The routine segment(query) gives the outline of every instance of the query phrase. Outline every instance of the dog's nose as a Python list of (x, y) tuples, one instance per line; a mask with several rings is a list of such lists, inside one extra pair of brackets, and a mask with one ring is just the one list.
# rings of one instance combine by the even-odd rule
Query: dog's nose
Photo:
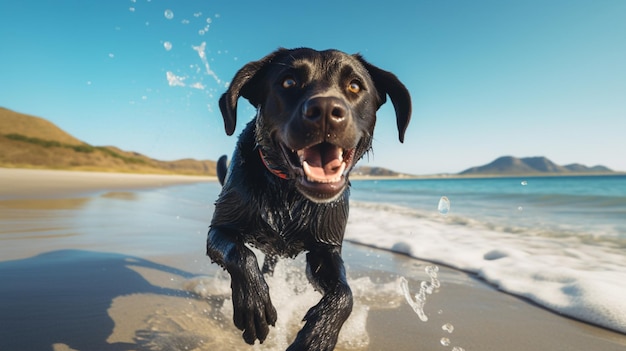
[(343, 100), (335, 97), (315, 97), (308, 100), (303, 104), (302, 111), (303, 118), (306, 122), (315, 124), (320, 126), (324, 126), (332, 128), (337, 127), (343, 124), (348, 114), (348, 110)]

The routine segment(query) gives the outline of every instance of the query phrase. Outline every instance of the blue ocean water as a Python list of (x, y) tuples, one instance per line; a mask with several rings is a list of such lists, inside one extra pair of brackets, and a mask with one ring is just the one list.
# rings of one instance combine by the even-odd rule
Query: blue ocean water
[(626, 247), (626, 175), (594, 176), (483, 178), (441, 179), (369, 180), (353, 181), (351, 200), (393, 204), (433, 214), (441, 197), (446, 196), (450, 202), (450, 216), (461, 222), (470, 222), (490, 228), (508, 232), (524, 232), (550, 236), (584, 236), (607, 241)]
[(399, 253), (457, 268), (475, 274), (487, 282), (506, 292), (527, 298), (559, 313), (626, 333), (626, 304), (623, 299), (626, 293), (626, 219), (626, 175), (609, 176), (433, 179), (373, 180), (352, 181), (350, 217), (345, 240)]

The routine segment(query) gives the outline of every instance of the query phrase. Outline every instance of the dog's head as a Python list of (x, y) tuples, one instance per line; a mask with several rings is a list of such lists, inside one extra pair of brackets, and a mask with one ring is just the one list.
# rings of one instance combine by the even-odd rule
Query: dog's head
[(318, 51), (306, 48), (289, 50), (281, 48), (258, 61), (248, 63), (236, 73), (227, 91), (220, 99), (220, 108), (223, 116), (226, 133), (231, 136), (235, 130), (238, 97), (242, 96), (258, 109), (256, 120), (256, 139), (260, 156), (267, 167), (280, 177), (296, 181), (298, 191), (314, 202), (329, 202), (339, 197), (348, 185), (347, 177), (356, 162), (371, 148), (376, 112), (389, 95), (394, 105), (399, 138), (402, 143), (411, 113), (411, 101), (408, 91), (395, 75), (371, 65), (359, 55), (350, 55), (334, 50)]

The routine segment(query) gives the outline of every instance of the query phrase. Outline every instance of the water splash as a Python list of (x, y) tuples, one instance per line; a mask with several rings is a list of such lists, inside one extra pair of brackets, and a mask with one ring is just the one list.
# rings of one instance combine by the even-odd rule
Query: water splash
[(452, 333), (454, 330), (454, 326), (452, 324), (448, 323), (447, 323), (442, 326), (442, 328), (443, 330), (449, 333)]
[(184, 87), (185, 85), (184, 80), (187, 78), (185, 77), (178, 76), (173, 73), (174, 72), (168, 71), (167, 70), (166, 75), (166, 76), (169, 86), (180, 86)]
[(443, 337), (440, 340), (440, 344), (443, 346), (450, 346), (451, 342), (449, 338)]
[(425, 267), (425, 271), (431, 278), (430, 282), (424, 281), (420, 282), (420, 291), (412, 298), (410, 292), (408, 285), (408, 281), (403, 277), (400, 278), (400, 285), (405, 298), (407, 302), (413, 309), (420, 319), (425, 322), (429, 320), (425, 313), (424, 308), (426, 302), (427, 296), (433, 293), (436, 289), (440, 287), (440, 283), (437, 277), (439, 268), (437, 266), (433, 265)]
[[(198, 339), (207, 341), (202, 345), (197, 346), (196, 350), (221, 351), (239, 349), (244, 350), (245, 344), (241, 338), (241, 332), (234, 327), (232, 320), (233, 315), (230, 282), (230, 277), (223, 271), (219, 271), (216, 276), (192, 278), (183, 283), (185, 290), (202, 298), (206, 303), (197, 305), (208, 310), (202, 311), (196, 310), (189, 316), (182, 315), (180, 311), (174, 310), (155, 319), (162, 322), (159, 326), (159, 335), (174, 338), (183, 330)], [(274, 351), (285, 350), (293, 340), (294, 336), (302, 326), (302, 318), (310, 308), (318, 302), (321, 296), (308, 281), (302, 267), (302, 262), (282, 260), (277, 263), (273, 276), (265, 277), (270, 289), (272, 301), (278, 312), (278, 320), (275, 327), (271, 328), (268, 337), (264, 342), (262, 349)], [(354, 298), (354, 305), (352, 313), (341, 329), (337, 346), (340, 350), (366, 350), (370, 342), (370, 338), (367, 328), (367, 320), (372, 310), (396, 308), (403, 302), (397, 292), (398, 279), (387, 282), (375, 282), (368, 276), (354, 279), (349, 279)], [(165, 323), (169, 319), (177, 319), (177, 317), (189, 324), (199, 320), (197, 327), (178, 328), (168, 329)], [(150, 345), (162, 343), (163, 337), (152, 341)], [(149, 348), (149, 350), (161, 351), (161, 349)], [(154, 335), (146, 336), (155, 339)]]
[(200, 45), (196, 46), (192, 46), (193, 50), (195, 50), (200, 58), (205, 68), (206, 72), (206, 74), (214, 78), (215, 81), (219, 84), (221, 84), (221, 80), (217, 75), (210, 67), (206, 54), (206, 42), (202, 42)]
[(442, 196), (439, 201), (438, 205), (438, 209), (439, 213), (443, 215), (447, 215), (449, 213), (451, 204), (450, 205), (450, 201), (446, 196)]

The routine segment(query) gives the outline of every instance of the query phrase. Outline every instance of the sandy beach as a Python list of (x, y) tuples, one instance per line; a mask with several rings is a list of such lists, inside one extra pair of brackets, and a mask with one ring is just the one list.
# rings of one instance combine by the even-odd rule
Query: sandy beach
[(34, 198), (64, 195), (93, 191), (150, 188), (170, 185), (214, 181), (218, 180), (214, 177), (190, 176), (182, 175), (136, 174), (76, 171), (0, 168), (0, 199), (15, 198)]
[[(305, 312), (320, 297), (306, 283), (303, 257), (281, 262), (274, 277), (268, 280), (280, 321), (265, 344), (252, 347), (245, 344), (231, 322), (228, 278), (204, 256), (205, 239), (219, 185), (214, 179), (198, 177), (7, 169), (0, 168), (0, 344), (0, 351), (33, 350), (282, 350), (293, 337)], [(421, 282), (431, 280), (425, 270), (431, 263), (347, 242), (344, 247), (344, 257), (355, 298), (353, 314), (343, 329), (337, 350), (424, 350), (483, 351), (572, 350), (617, 351), (626, 349), (626, 335), (604, 329), (558, 315), (523, 299), (502, 293), (469, 274), (439, 265), (438, 278), (441, 285), (427, 300), (424, 310), (429, 321), (422, 321), (404, 299), (399, 284), (401, 277), (407, 278), (412, 295), (418, 292)]]

